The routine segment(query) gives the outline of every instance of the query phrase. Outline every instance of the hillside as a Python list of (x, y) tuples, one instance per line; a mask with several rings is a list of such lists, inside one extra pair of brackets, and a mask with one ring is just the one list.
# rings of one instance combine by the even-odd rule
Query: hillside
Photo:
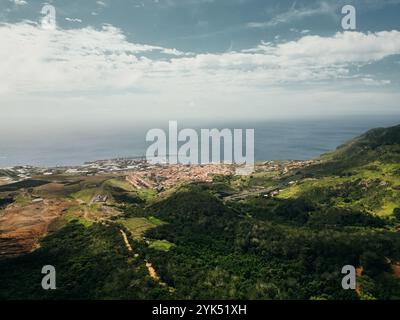
[[(0, 217), (19, 217), (19, 213), (29, 211), (32, 197), (41, 196), (45, 201), (35, 205), (41, 208), (54, 203), (67, 208), (54, 217), (37, 246), (32, 252), (0, 261), (0, 299), (24, 298), (37, 299), (156, 299), (160, 298), (177, 299), (400, 299), (400, 232), (400, 126), (390, 128), (372, 130), (314, 161), (302, 165), (287, 163), (257, 164), (255, 172), (250, 176), (214, 176), (213, 182), (182, 183), (158, 193), (151, 189), (136, 189), (125, 181), (123, 176), (106, 176), (90, 177), (76, 176), (38, 177), (32, 182), (3, 186)], [(56, 292), (44, 292), (40, 286), (40, 268), (43, 263), (55, 265), (59, 275)], [(343, 290), (341, 286), (341, 268), (349, 263), (359, 270), (357, 291)]]
[(316, 164), (307, 168), (297, 175), (296, 179), (299, 179), (299, 183), (283, 192), (282, 196), (288, 198), (301, 195), (306, 196), (314, 201), (327, 206), (337, 205), (341, 207), (345, 207), (360, 211), (365, 211), (373, 214), (390, 216), (396, 208), (400, 207), (400, 125), (395, 127), (374, 129), (338, 147), (335, 151), (322, 155)]
[(399, 125), (387, 128), (379, 128), (373, 129), (360, 136), (353, 139), (338, 147), (335, 151), (322, 155), (321, 158), (324, 161), (320, 169), (320, 174), (325, 174), (342, 173), (348, 170), (374, 162), (379, 162), (389, 164), (395, 164), (400, 162), (400, 125)]

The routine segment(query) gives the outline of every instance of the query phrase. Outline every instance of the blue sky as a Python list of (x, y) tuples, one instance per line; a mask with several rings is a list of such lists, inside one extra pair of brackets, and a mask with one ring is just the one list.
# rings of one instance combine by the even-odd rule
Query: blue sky
[[(102, 1), (90, 0), (55, 0), (47, 2), (56, 6), (59, 26), (66, 29), (92, 26), (98, 28), (107, 23), (123, 30), (128, 40), (181, 49), (186, 51), (207, 52), (221, 52), (231, 49), (238, 50), (257, 45), (261, 41), (274, 41), (277, 35), (283, 40), (292, 40), (298, 38), (298, 31), (309, 30), (311, 34), (324, 35), (328, 36), (340, 31), (341, 8), (347, 3), (356, 6), (358, 23), (357, 31), (363, 32), (399, 29), (400, 1), (396, 0), (319, 1), (311, 0), (296, 1), (290, 0), (146, 0), (106, 0)], [(0, 0), (2, 22), (16, 22), (26, 19), (36, 21), (45, 2), (33, 0)]]
[[(101, 0), (56, 0), (47, 2), (31, 0), (0, 0), (0, 101), (0, 109), (7, 125), (45, 121), (63, 125), (76, 121), (101, 123), (198, 118), (268, 119), (359, 114), (399, 114), (400, 88), (400, 0), (321, 1), (317, 0), (298, 1), (276, 0)], [(347, 4), (354, 5), (357, 13), (357, 28), (353, 31), (344, 31), (341, 26), (341, 8)], [(56, 10), (57, 30), (43, 30), (41, 9), (46, 4), (53, 5)]]

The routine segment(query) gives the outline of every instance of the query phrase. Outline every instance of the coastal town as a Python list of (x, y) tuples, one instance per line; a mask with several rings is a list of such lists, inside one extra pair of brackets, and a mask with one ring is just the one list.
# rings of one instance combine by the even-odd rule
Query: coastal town
[[(234, 175), (236, 166), (231, 164), (203, 164), (193, 165), (171, 164), (152, 164), (143, 157), (136, 157), (134, 158), (121, 158), (91, 161), (79, 166), (73, 166), (39, 167), (27, 165), (11, 167), (0, 169), (0, 185), (4, 185), (38, 177), (55, 176), (59, 175), (84, 176), (94, 176), (108, 174), (121, 174), (126, 175), (126, 180), (137, 189), (146, 188), (151, 188), (159, 190), (167, 189), (175, 185), (179, 182), (199, 181), (210, 182), (215, 175), (228, 176)], [(313, 164), (314, 160), (289, 160), (287, 161), (268, 161), (256, 163), (255, 172), (274, 172), (283, 175), (304, 168)]]

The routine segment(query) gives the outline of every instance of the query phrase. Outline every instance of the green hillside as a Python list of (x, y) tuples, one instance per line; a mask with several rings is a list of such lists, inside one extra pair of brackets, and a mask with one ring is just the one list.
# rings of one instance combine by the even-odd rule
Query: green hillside
[(394, 127), (373, 129), (358, 137), (353, 139), (346, 143), (340, 146), (334, 151), (326, 154), (321, 157), (324, 161), (320, 168), (313, 168), (314, 170), (319, 169), (321, 174), (335, 174), (342, 173), (346, 170), (350, 170), (373, 162), (379, 162), (389, 164), (398, 164), (400, 161), (400, 124)]
[(292, 187), (285, 190), (280, 196), (287, 199), (303, 196), (326, 207), (337, 206), (341, 208), (347, 208), (358, 211), (364, 211), (374, 215), (389, 216), (393, 214), (394, 210), (400, 206), (400, 125), (395, 127), (374, 129), (360, 136), (339, 147), (335, 151), (321, 156), (320, 161), (315, 165), (307, 168), (299, 174), (299, 183)]

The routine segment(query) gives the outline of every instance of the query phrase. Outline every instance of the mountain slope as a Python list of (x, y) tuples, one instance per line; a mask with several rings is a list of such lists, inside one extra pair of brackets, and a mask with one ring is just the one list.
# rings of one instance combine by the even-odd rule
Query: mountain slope
[(334, 151), (326, 154), (322, 156), (322, 159), (327, 162), (324, 166), (332, 166), (337, 169), (347, 169), (356, 166), (364, 165), (370, 162), (378, 161), (386, 163), (396, 163), (400, 162), (400, 125), (387, 128), (381, 128), (373, 129), (358, 137), (340, 146)]

